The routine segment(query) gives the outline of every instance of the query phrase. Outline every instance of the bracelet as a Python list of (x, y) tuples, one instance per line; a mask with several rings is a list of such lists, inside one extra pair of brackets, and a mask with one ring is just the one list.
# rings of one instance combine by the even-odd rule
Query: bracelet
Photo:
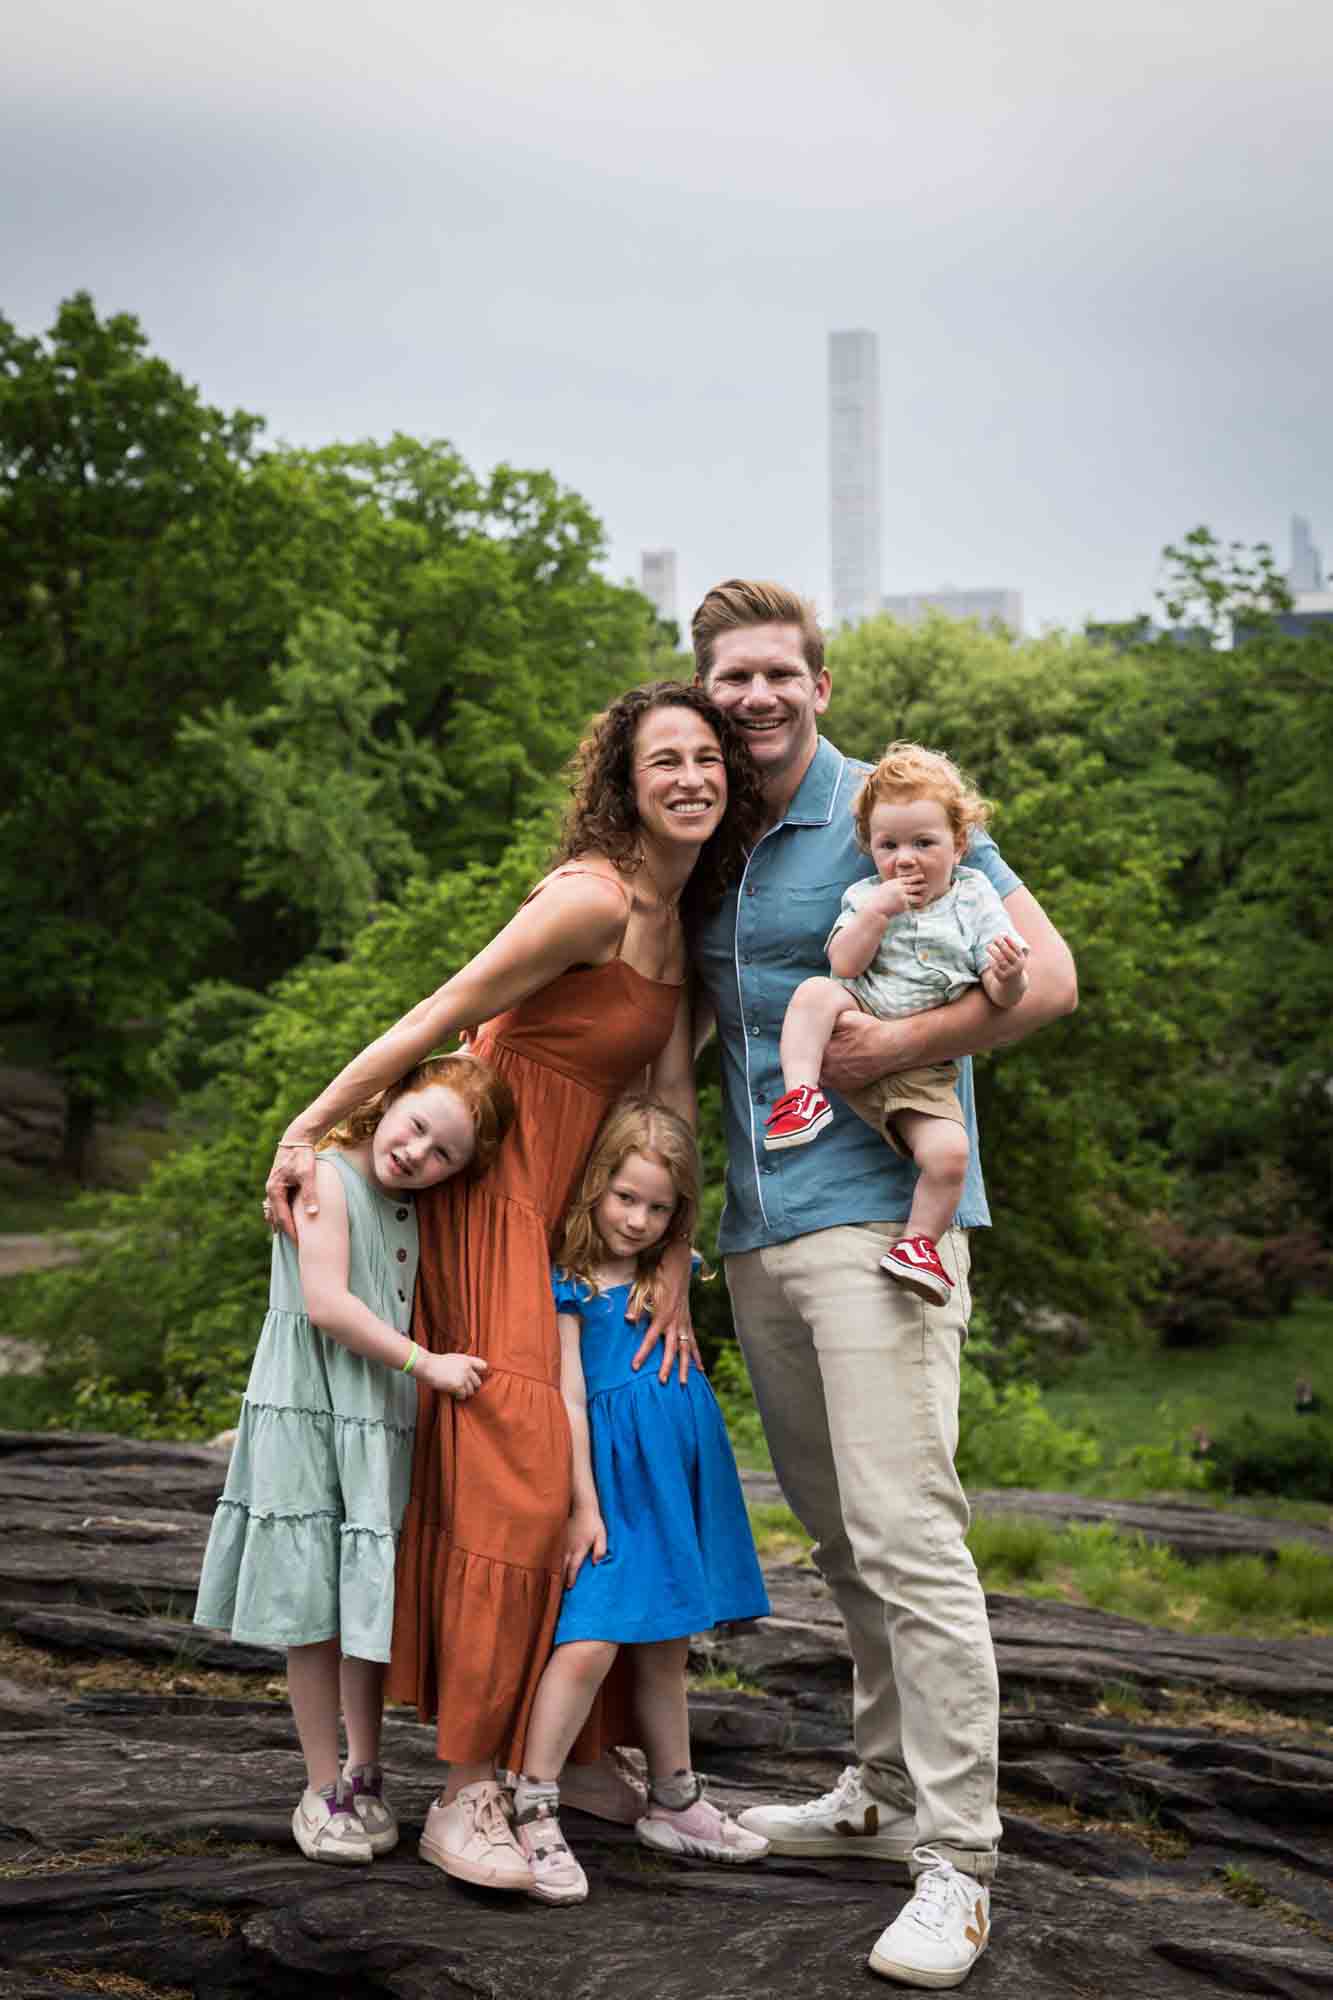
[(400, 1372), (407, 1374), (413, 1373), (418, 1353), (418, 1344), (413, 1340), (410, 1345), (410, 1349), (407, 1359), (402, 1365)]

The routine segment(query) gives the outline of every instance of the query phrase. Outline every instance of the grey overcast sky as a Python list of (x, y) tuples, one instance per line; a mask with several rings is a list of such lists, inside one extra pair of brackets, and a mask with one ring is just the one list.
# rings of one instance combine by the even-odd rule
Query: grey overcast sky
[(1224, 536), (1286, 543), (1288, 513), (1304, 511), (1333, 555), (1333, 4), (1319, 0), (825, 0), (822, 7), (782, 0), (453, 0), (32, 0), (8, 21), (0, 98), (0, 310), (27, 333), (46, 329), (60, 298), (79, 288), (141, 318), (152, 345), (217, 403), (262, 412), (274, 437), (304, 444), (405, 432), (449, 438), (472, 463), (547, 467), (586, 496), (608, 526), (612, 574), (636, 577), (641, 546), (677, 547), (684, 614), (711, 581), (736, 572), (781, 576), (829, 603), (825, 333), (861, 325), (880, 334), (884, 430), (884, 588), (1003, 584), (1023, 590), (1028, 628), (1150, 608), (1160, 546), (1203, 520)]

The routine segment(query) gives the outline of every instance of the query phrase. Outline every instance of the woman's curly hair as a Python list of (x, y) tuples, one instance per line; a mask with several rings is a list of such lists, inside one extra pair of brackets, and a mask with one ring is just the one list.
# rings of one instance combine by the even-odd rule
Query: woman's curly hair
[(722, 751), (728, 790), (728, 807), (715, 833), (705, 843), (681, 899), (682, 918), (688, 930), (717, 904), (726, 888), (739, 877), (762, 824), (763, 798), (758, 774), (739, 730), (698, 685), (662, 680), (629, 690), (593, 721), (568, 767), (572, 796), (552, 865), (557, 866), (592, 851), (605, 854), (620, 871), (631, 872), (642, 860), (632, 764), (638, 726), (647, 715), (660, 708), (682, 707), (701, 717), (715, 733)]

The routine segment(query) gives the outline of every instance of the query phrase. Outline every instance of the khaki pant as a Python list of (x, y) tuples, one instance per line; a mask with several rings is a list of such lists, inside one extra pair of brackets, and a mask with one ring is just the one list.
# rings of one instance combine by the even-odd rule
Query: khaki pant
[(725, 1260), (735, 1319), (778, 1480), (793, 1511), (815, 1539), (814, 1559), (844, 1616), (854, 1667), (853, 1731), (867, 1789), (894, 1809), (915, 1809), (917, 1839), (983, 1881), (993, 1875), (1000, 1823), (996, 1806), (998, 1683), (984, 1597), (964, 1536), (970, 1515), (953, 1463), (958, 1433), (959, 1359), (970, 1309), (967, 1235), (952, 1229), (937, 1248), (956, 1286), (948, 1306), (926, 1306), (879, 1269), (879, 1258), (906, 1226), (893, 1222), (833, 1227)]

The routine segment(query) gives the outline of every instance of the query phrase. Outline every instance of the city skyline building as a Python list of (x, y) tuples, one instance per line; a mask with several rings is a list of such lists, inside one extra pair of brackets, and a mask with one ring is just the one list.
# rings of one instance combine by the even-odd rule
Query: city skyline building
[(674, 623), (677, 618), (677, 551), (673, 548), (660, 548), (641, 551), (640, 564), (641, 590), (653, 604), (660, 618)]
[(828, 337), (828, 394), (832, 611), (834, 629), (875, 616), (880, 609), (881, 533), (879, 356), (877, 334), (865, 329), (832, 330)]
[(1288, 586), (1294, 595), (1323, 592), (1326, 583), (1322, 552), (1313, 541), (1310, 523), (1304, 515), (1294, 514), (1290, 518), (1290, 561), (1287, 576)]
[(953, 620), (975, 620), (984, 627), (1001, 626), (1018, 636), (1022, 633), (1023, 603), (1021, 592), (1004, 587), (961, 589), (946, 585), (931, 591), (884, 595), (880, 607), (883, 612), (910, 626), (919, 625), (933, 610)]

